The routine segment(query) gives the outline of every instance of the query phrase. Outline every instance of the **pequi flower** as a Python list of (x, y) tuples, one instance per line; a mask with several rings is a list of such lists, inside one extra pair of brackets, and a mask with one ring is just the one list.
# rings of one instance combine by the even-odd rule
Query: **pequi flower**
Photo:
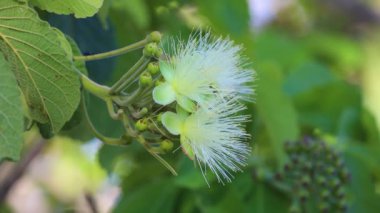
[(193, 160), (197, 161), (204, 175), (207, 166), (216, 176), (219, 182), (226, 180), (230, 183), (232, 176), (231, 171), (236, 172), (241, 170), (240, 167), (245, 165), (247, 156), (250, 152), (249, 146), (243, 141), (250, 136), (244, 130), (242, 123), (248, 120), (248, 116), (235, 114), (246, 108), (233, 99), (226, 100), (220, 100), (209, 103), (209, 109), (199, 108), (191, 114), (177, 106), (177, 113), (169, 112), (165, 112), (162, 116), (162, 123), (169, 132), (174, 135), (180, 135), (180, 141), (183, 151)]
[(197, 105), (204, 106), (208, 106), (207, 102), (215, 97), (224, 99), (232, 97), (247, 99), (248, 95), (253, 92), (248, 84), (253, 80), (253, 71), (245, 68), (245, 59), (240, 56), (241, 47), (233, 44), (233, 42), (227, 39), (211, 37), (210, 33), (205, 33), (203, 36), (200, 32), (198, 35), (192, 36), (186, 44), (181, 42), (172, 41), (173, 57), (171, 60), (167, 61), (160, 60), (160, 71), (166, 81), (153, 90), (153, 98), (156, 103), (163, 105), (167, 105), (175, 101), (188, 112), (193, 112)]

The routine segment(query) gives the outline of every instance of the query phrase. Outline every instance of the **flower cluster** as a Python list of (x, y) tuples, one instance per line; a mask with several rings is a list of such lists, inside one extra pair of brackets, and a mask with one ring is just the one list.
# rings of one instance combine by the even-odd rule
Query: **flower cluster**
[(231, 171), (236, 172), (245, 164), (251, 148), (244, 142), (249, 136), (245, 131), (242, 124), (250, 118), (240, 113), (246, 108), (240, 101), (251, 100), (252, 90), (249, 84), (253, 81), (253, 71), (246, 68), (245, 59), (240, 56), (241, 48), (228, 39), (211, 37), (210, 33), (200, 33), (190, 37), (188, 42), (184, 43), (172, 40), (171, 45), (172, 51), (169, 60), (159, 60), (160, 71), (164, 79), (162, 83), (155, 87), (153, 91), (153, 100), (160, 105), (175, 105), (176, 112), (165, 112), (161, 118), (163, 126), (173, 135), (179, 135), (182, 149), (190, 158), (197, 161), (204, 175), (206, 166), (215, 174), (219, 182), (224, 180), (231, 181), (232, 176)]
[(292, 197), (292, 204), (289, 212), (306, 212), (312, 205), (316, 206), (311, 209), (318, 209), (322, 212), (346, 212), (347, 208), (347, 201), (345, 189), (350, 178), (349, 172), (341, 155), (333, 149), (335, 148), (328, 146), (323, 140), (306, 137), (302, 140), (294, 142), (286, 142), (285, 149), (291, 160), (284, 167), (283, 171), (277, 173), (274, 180), (280, 184), (284, 184), (290, 188), (289, 192)]

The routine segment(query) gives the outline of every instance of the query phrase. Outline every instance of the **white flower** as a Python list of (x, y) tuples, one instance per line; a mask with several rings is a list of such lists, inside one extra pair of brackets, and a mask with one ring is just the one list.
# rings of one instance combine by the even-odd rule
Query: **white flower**
[(231, 172), (241, 171), (240, 167), (245, 165), (247, 157), (250, 152), (249, 146), (244, 141), (250, 136), (245, 132), (242, 123), (248, 121), (248, 116), (241, 115), (237, 115), (244, 107), (234, 100), (221, 101), (219, 98), (219, 101), (212, 101), (209, 105), (210, 109), (199, 108), (191, 114), (177, 107), (177, 113), (169, 112), (165, 112), (162, 116), (162, 122), (171, 134), (180, 135), (180, 139), (181, 145), (184, 151), (191, 159), (196, 159), (204, 175), (207, 166), (215, 174), (219, 182), (226, 180), (230, 183), (232, 176)]
[(168, 62), (160, 60), (160, 70), (165, 80), (164, 83), (156, 87), (153, 91), (153, 97), (156, 103), (166, 105), (176, 101), (181, 107), (190, 112), (196, 110), (196, 105), (207, 106), (210, 98), (218, 97), (223, 99), (233, 97), (237, 97), (237, 99), (247, 99), (253, 92), (251, 88), (248, 84), (253, 81), (253, 71), (245, 68), (245, 59), (240, 56), (241, 47), (233, 44), (233, 42), (227, 39), (211, 37), (210, 33), (200, 33), (191, 37), (187, 43), (177, 42), (173, 39), (172, 41), (173, 57)]

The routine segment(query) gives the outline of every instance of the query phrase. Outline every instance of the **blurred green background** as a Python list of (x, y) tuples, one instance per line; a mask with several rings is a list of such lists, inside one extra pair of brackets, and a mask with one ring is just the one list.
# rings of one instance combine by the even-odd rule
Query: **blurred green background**
[[(57, 138), (58, 143), (35, 162), (21, 184), (33, 184), (16, 186), (8, 201), (10, 208), (24, 213), (22, 206), (29, 206), (16, 201), (27, 194), (18, 192), (28, 186), (41, 194), (34, 204), (40, 212), (91, 212), (83, 202), (82, 191), (64, 190), (77, 187), (93, 193), (100, 212), (256, 212), (260, 213), (291, 212), (378, 212), (380, 208), (380, 128), (380, 3), (374, 0), (206, 0), (165, 1), (161, 0), (105, 0), (103, 8), (95, 18), (76, 20), (69, 16), (58, 16), (41, 12), (41, 16), (73, 38), (85, 55), (117, 48), (142, 39), (151, 31), (158, 30), (166, 36), (180, 36), (185, 39), (195, 29), (210, 29), (214, 34), (229, 37), (244, 47), (244, 52), (256, 72), (255, 91), (255, 103), (250, 103), (248, 112), (253, 118), (247, 127), (252, 136), (250, 143), (253, 149), (248, 166), (230, 183), (223, 185), (210, 178), (208, 186), (199, 169), (179, 151), (162, 156), (177, 170), (179, 175), (175, 177), (138, 144), (123, 148), (108, 146), (100, 146), (96, 142), (86, 143), (71, 142), (64, 138)], [(344, 189), (344, 199), (338, 202), (327, 196), (323, 201), (322, 190), (309, 190), (305, 209), (297, 192), (284, 190), (272, 179), (279, 173), (293, 173), (292, 168), (286, 168), (292, 158), (284, 147), (285, 142), (301, 140), (305, 137), (316, 138), (325, 142), (330, 150), (338, 153), (350, 175), (348, 182), (340, 183)], [(136, 52), (113, 59), (87, 63), (89, 75), (98, 82), (110, 85), (135, 63), (141, 53)], [(104, 135), (117, 136), (121, 133), (121, 125), (111, 120), (103, 103), (91, 96), (89, 107), (96, 126)], [(53, 154), (55, 161), (45, 178), (35, 175), (46, 161)], [(86, 141), (92, 138), (84, 132), (85, 126), (77, 132), (78, 139)], [(290, 178), (297, 184), (305, 174), (300, 170), (300, 175)], [(325, 185), (324, 189), (334, 191), (333, 186)], [(327, 162), (327, 166), (335, 168), (335, 164)], [(58, 153), (66, 153), (64, 160)], [(333, 205), (342, 207), (334, 210)], [(331, 178), (339, 175), (333, 172)]]

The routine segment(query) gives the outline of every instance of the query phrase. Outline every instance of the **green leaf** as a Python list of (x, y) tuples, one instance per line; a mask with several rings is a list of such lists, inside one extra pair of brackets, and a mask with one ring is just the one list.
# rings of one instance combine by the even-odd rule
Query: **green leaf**
[[(174, 183), (176, 186), (183, 187), (189, 189), (196, 189), (205, 188), (207, 187), (207, 183), (205, 179), (202, 175), (200, 168), (197, 168), (193, 161), (192, 161), (186, 158), (188, 157), (182, 156), (181, 160), (179, 161), (178, 170), (178, 176), (174, 179)], [(207, 176), (207, 181), (210, 183), (215, 180), (215, 176), (211, 175)]]
[(285, 80), (284, 87), (285, 92), (290, 96), (294, 96), (304, 92), (315, 88), (324, 86), (336, 80), (327, 67), (322, 64), (315, 62), (310, 62), (301, 65), (288, 75)]
[(139, 187), (135, 190), (131, 190), (125, 191), (125, 194), (121, 198), (117, 207), (112, 211), (116, 213), (123, 212), (133, 213), (146, 212), (152, 213), (155, 212), (174, 212), (174, 201), (176, 197), (176, 190), (173, 186), (172, 179), (163, 179), (152, 182), (145, 183), (143, 186)]
[(195, 0), (198, 5), (201, 13), (209, 18), (209, 19), (216, 28), (222, 32), (226, 32), (234, 36), (242, 36), (243, 34), (248, 32), (249, 28), (249, 16), (248, 5), (247, 1), (243, 0), (226, 1), (214, 0), (207, 0), (209, 1), (201, 0)]
[(11, 70), (9, 64), (5, 60), (3, 54), (0, 53), (0, 161), (4, 158), (10, 158), (18, 161), (22, 145), (23, 120), (23, 116), (21, 100), (20, 95), (21, 95), (15, 78)]
[(145, 1), (141, 0), (113, 0), (112, 3), (111, 8), (116, 11), (122, 11), (122, 12), (127, 14), (130, 19), (137, 27), (141, 29), (145, 29), (149, 26), (151, 19), (150, 15), (151, 13), (148, 6), (149, 3)]
[(35, 11), (23, 4), (10, 0), (1, 0), (0, 5), (0, 48), (9, 62), (24, 95), (26, 103), (29, 108), (32, 119), (42, 124), (50, 124), (52, 129), (53, 133), (57, 133), (62, 127), (71, 117), (79, 104), (80, 98), (80, 84), (78, 76), (74, 71), (72, 62), (68, 59), (66, 51), (62, 47), (62, 40), (54, 29), (49, 26), (46, 22), (40, 20)]
[(288, 199), (284, 194), (280, 192), (275, 190), (264, 183), (262, 182), (256, 182), (251, 190), (252, 198), (251, 196), (249, 203), (246, 205), (249, 206), (245, 212), (266, 213), (284, 212), (288, 212), (289, 207), (290, 203)]
[(298, 139), (299, 131), (297, 120), (297, 113), (289, 98), (284, 93), (282, 90), (283, 78), (282, 73), (272, 64), (267, 64), (257, 69), (258, 71), (258, 76), (259, 80), (257, 90), (257, 106), (260, 117), (262, 118), (270, 137), (271, 143), (271, 147), (280, 165), (284, 163), (285, 155), (283, 148), (283, 144), (285, 141)]
[(82, 18), (89, 17), (94, 15), (98, 12), (101, 7), (103, 3), (103, 0), (30, 0), (31, 4), (49, 12), (64, 15), (75, 14), (73, 15), (77, 18)]

